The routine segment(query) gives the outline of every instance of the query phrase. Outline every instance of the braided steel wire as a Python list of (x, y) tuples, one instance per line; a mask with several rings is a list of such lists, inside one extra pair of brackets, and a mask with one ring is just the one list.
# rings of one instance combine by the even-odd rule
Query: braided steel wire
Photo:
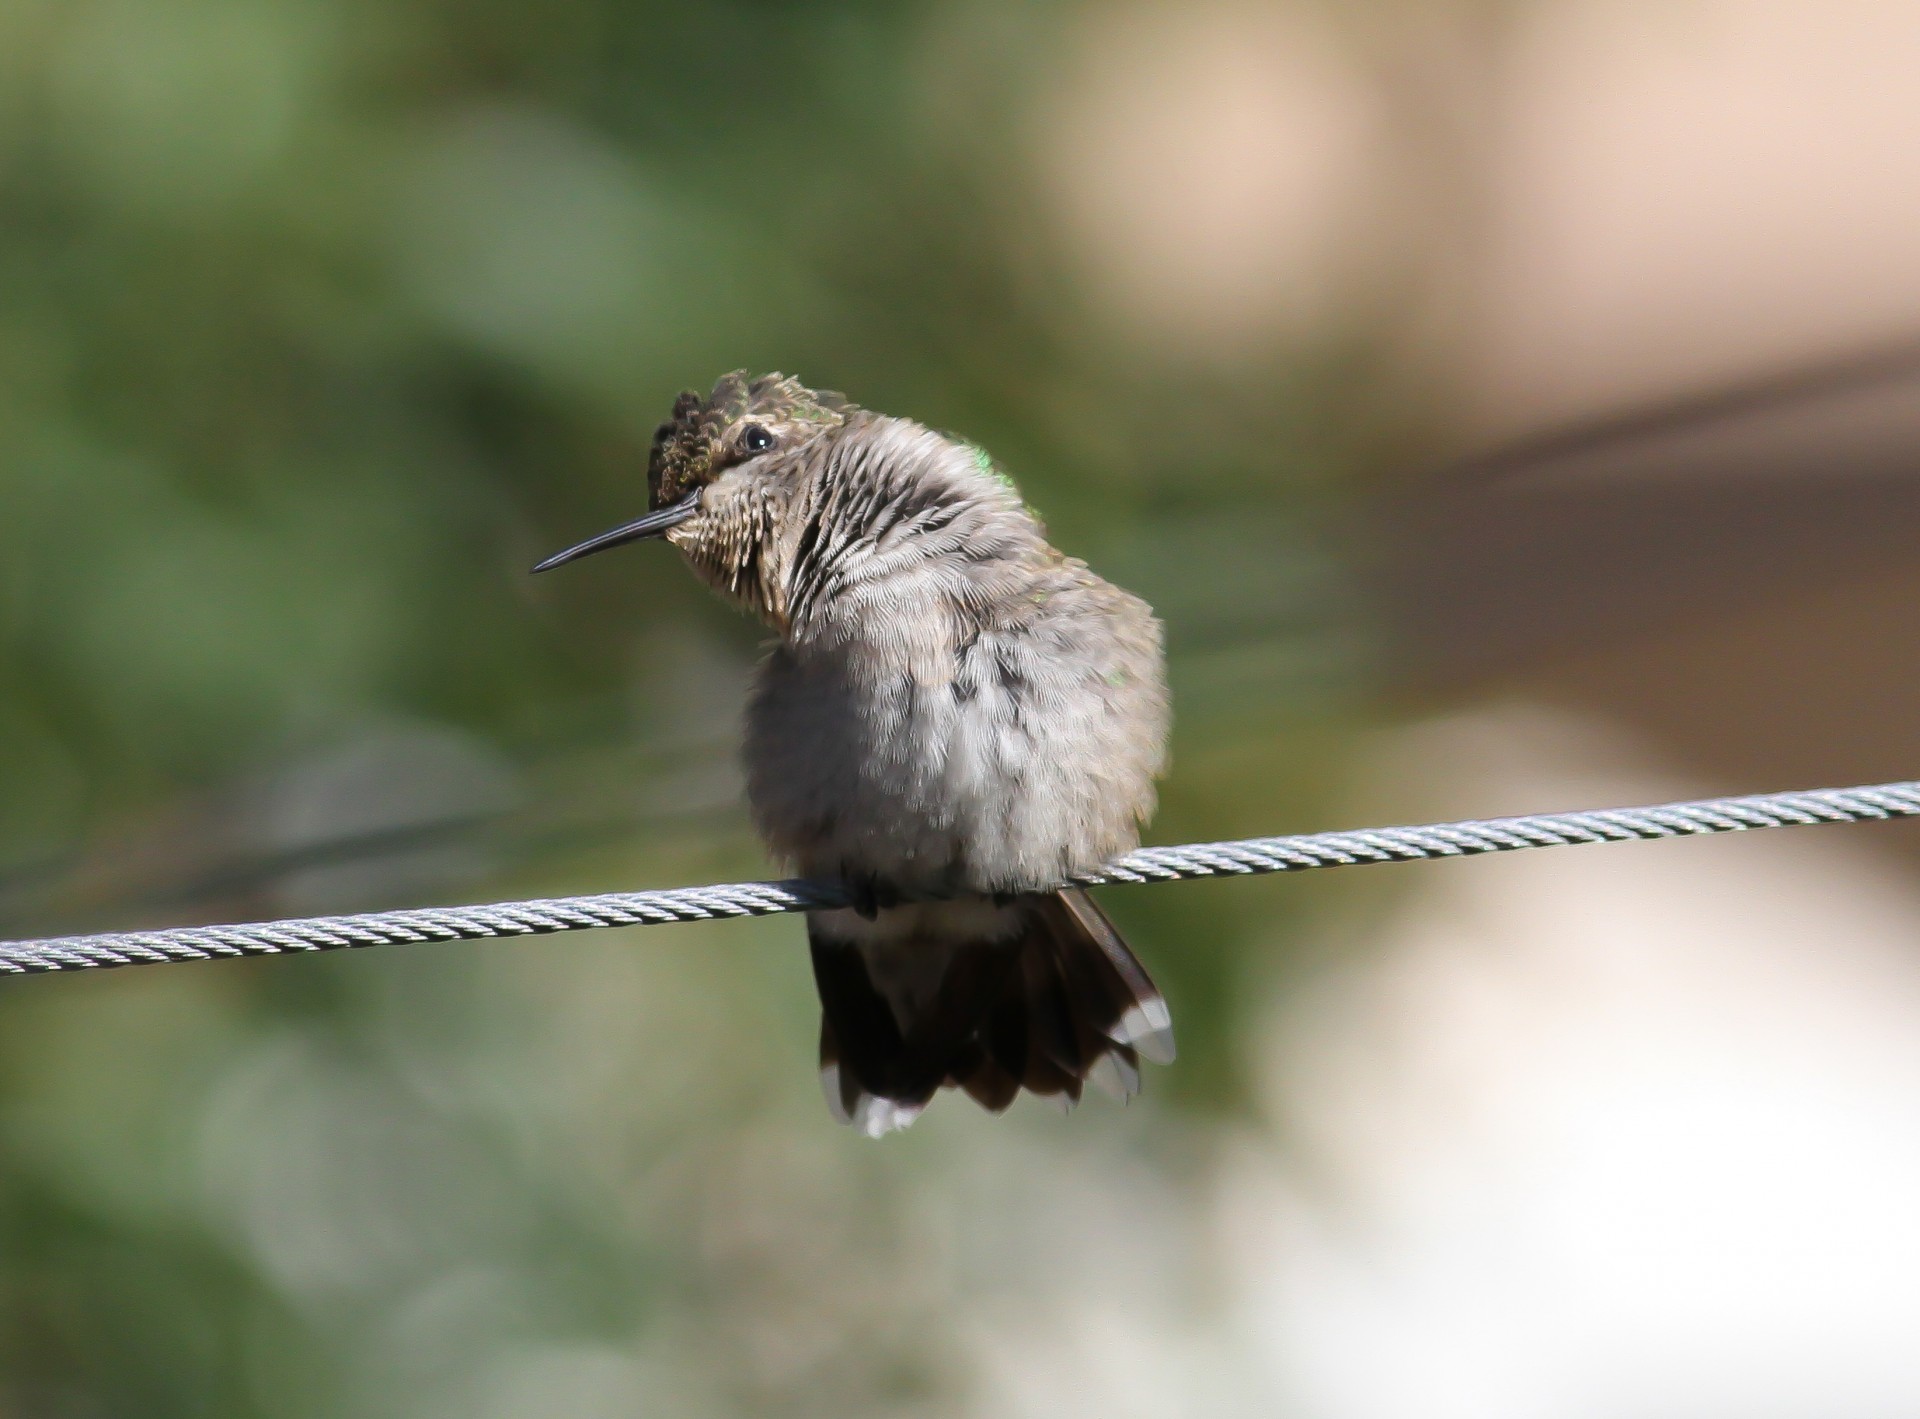
[[(1062, 886), (1160, 882), (1486, 854), (1532, 848), (1651, 839), (1920, 816), (1920, 781), (1700, 800), (1645, 807), (1512, 817), (1139, 849)], [(846, 906), (849, 898), (836, 884), (791, 880), (594, 895), (449, 908), (424, 908), (246, 924), (185, 927), (0, 943), (0, 974), (24, 974), (442, 941), (505, 938), (603, 927), (653, 925)]]

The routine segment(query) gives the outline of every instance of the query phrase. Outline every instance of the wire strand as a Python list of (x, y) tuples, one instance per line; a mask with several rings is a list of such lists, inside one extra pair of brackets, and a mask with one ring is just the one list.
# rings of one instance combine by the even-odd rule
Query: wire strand
[[(1062, 886), (1150, 883), (1477, 855), (1545, 847), (1639, 840), (1920, 816), (1920, 782), (1909, 782), (1698, 800), (1635, 808), (1534, 815), (1139, 849)], [(790, 880), (604, 894), (445, 908), (425, 908), (242, 924), (195, 926), (0, 943), (0, 974), (26, 974), (444, 941), (507, 938), (605, 927), (654, 925), (843, 907), (850, 901), (838, 884)]]

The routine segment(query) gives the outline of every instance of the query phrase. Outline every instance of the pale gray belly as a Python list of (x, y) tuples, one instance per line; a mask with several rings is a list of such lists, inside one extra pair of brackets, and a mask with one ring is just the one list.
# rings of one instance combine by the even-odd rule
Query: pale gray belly
[(830, 877), (858, 873), (898, 887), (1010, 891), (1052, 884), (1072, 872), (1090, 869), (1137, 842), (1137, 818), (1150, 808), (1164, 725), (1164, 692), (1157, 682), (1135, 686), (1135, 704), (1125, 680), (1090, 654), (1060, 655), (1026, 637), (982, 635), (938, 660), (876, 672), (877, 660), (841, 654), (803, 657), (782, 646), (763, 664), (748, 714), (746, 758), (749, 797), (757, 825), (771, 848), (807, 875)]

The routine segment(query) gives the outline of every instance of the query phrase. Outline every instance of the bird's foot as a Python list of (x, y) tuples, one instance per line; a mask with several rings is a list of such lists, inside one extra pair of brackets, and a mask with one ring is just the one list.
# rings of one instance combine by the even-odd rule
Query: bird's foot
[(902, 898), (893, 886), (870, 872), (843, 872), (843, 882), (849, 898), (849, 905), (859, 916), (868, 921), (874, 920), (880, 910), (900, 905)]

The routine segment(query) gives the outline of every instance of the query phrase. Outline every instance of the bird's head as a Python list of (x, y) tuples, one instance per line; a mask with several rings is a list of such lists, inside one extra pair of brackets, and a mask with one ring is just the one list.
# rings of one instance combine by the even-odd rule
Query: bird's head
[(724, 590), (751, 603), (757, 599), (761, 559), (799, 480), (823, 439), (843, 425), (854, 408), (837, 393), (812, 391), (794, 379), (774, 373), (752, 378), (740, 370), (721, 377), (708, 396), (683, 391), (654, 436), (648, 470), (650, 512), (541, 561), (533, 570), (540, 572), (636, 540), (661, 536), (678, 547), (698, 571)]

